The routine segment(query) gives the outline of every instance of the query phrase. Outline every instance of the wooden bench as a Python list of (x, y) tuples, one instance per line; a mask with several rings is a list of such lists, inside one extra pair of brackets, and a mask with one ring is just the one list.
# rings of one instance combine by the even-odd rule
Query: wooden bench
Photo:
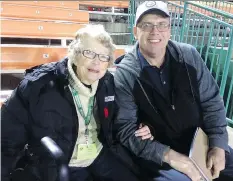
[(129, 1), (79, 1), (79, 4), (82, 5), (89, 5), (94, 6), (105, 7), (109, 7), (124, 8), (128, 8), (129, 6)]
[(2, 52), (1, 63), (1, 69), (3, 70), (7, 70), (22, 69), (22, 70), (41, 64), (59, 60), (66, 56), (67, 50), (66, 48), (56, 47), (6, 47), (1, 47)]
[(65, 38), (73, 38), (76, 31), (84, 26), (83, 24), (73, 23), (52, 22), (38, 21), (19, 20), (11, 19), (1, 19), (1, 36), (4, 37), (16, 37), (37, 38), (51, 38), (49, 39), (56, 38), (60, 39)]
[[(15, 4), (26, 5), (37, 6), (52, 7), (56, 7), (73, 9), (77, 9), (79, 8), (79, 4), (86, 5), (96, 6), (105, 7), (109, 7), (124, 8), (128, 8), (129, 6), (129, 1), (11, 1), (11, 3)], [(6, 0), (5, 2), (7, 2)]]
[(89, 23), (89, 14), (88, 12), (71, 9), (59, 8), (44, 7), (38, 6), (34, 6), (22, 5), (4, 2), (2, 5), (1, 17), (16, 18), (26, 18), (40, 20), (56, 20), (69, 21), (73, 21), (81, 23)]
[[(7, 72), (21, 70), (23, 71), (28, 68), (41, 64), (50, 62), (57, 61), (63, 58), (67, 55), (67, 48), (63, 47), (46, 47), (32, 46), (34, 47), (29, 46), (21, 47), (17, 47), (20, 45), (18, 45), (14, 47), (4, 46), (1, 47), (1, 68), (3, 72), (5, 71)], [(125, 53), (124, 49), (116, 49), (115, 52), (114, 56), (117, 57), (121, 56)]]
[(40, 7), (39, 6), (45, 7), (60, 8), (75, 9), (79, 9), (79, 6), (78, 1), (2, 1), (2, 4), (7, 3), (9, 3), (17, 5), (27, 5)]

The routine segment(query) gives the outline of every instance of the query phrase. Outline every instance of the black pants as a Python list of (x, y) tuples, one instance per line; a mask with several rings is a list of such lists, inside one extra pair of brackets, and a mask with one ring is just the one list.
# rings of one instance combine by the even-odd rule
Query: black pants
[(105, 148), (103, 148), (103, 149), (94, 162), (88, 167), (84, 168), (70, 167), (70, 181), (92, 181), (93, 179), (99, 181), (139, 181), (139, 179), (123, 164), (115, 157), (111, 151)]

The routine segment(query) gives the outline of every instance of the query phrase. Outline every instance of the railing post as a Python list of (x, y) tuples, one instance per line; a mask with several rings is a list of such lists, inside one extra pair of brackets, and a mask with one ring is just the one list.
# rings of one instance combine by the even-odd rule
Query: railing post
[(129, 10), (130, 10), (129, 13), (129, 24), (130, 28), (129, 26), (130, 30), (130, 44), (133, 44), (134, 42), (134, 37), (133, 30), (135, 18), (135, 12), (136, 14), (135, 10), (136, 6), (135, 8), (135, 0), (130, 0), (129, 7), (130, 5)]
[(227, 77), (230, 65), (230, 61), (232, 56), (233, 50), (233, 28), (231, 28), (231, 33), (229, 35), (230, 40), (229, 43), (228, 52), (226, 61), (224, 65), (223, 74), (220, 87), (220, 93), (223, 97), (225, 89), (227, 80)]
[(182, 25), (181, 29), (180, 38), (179, 42), (183, 42), (184, 34), (186, 27), (186, 21), (187, 11), (188, 3), (186, 2), (184, 2), (184, 10), (182, 20)]

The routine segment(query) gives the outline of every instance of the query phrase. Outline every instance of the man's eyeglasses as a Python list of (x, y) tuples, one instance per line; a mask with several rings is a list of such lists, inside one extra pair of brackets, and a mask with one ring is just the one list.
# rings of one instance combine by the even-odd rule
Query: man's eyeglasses
[(91, 59), (95, 59), (96, 56), (98, 56), (99, 60), (103, 62), (109, 62), (110, 60), (110, 56), (101, 54), (98, 54), (92, 51), (88, 50), (83, 50), (82, 53), (84, 57)]
[(137, 26), (143, 30), (143, 31), (150, 32), (156, 27), (159, 32), (163, 32), (167, 31), (170, 27), (170, 24), (168, 23), (160, 23), (156, 25), (155, 25), (151, 23), (145, 23), (147, 22), (143, 23), (142, 23)]

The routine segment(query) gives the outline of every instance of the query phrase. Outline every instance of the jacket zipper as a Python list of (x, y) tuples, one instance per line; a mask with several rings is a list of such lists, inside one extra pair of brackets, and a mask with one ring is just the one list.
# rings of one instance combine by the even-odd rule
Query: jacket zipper
[(154, 107), (149, 98), (141, 83), (138, 79), (137, 77), (136, 79), (139, 84), (139, 85), (143, 92), (147, 100), (155, 112), (158, 114), (158, 110)]
[(172, 90), (171, 101), (171, 107), (174, 111), (176, 109), (174, 103), (174, 89)]

